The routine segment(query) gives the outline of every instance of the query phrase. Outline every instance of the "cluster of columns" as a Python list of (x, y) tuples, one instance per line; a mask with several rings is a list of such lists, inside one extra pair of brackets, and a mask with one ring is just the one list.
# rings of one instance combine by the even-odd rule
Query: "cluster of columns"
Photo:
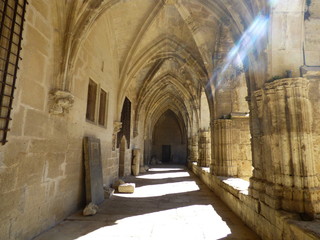
[(249, 119), (250, 118), (242, 116), (240, 117), (236, 117), (229, 119), (222, 119), (214, 120), (211, 129), (201, 129), (198, 134), (189, 139), (189, 144), (190, 160), (193, 162), (197, 162), (197, 165), (201, 167), (211, 167), (211, 172), (216, 175), (223, 176), (247, 178), (252, 175), (252, 159), (250, 138)]
[(202, 130), (196, 135), (189, 139), (190, 161), (195, 162), (201, 167), (211, 167), (211, 173), (218, 176), (235, 177), (250, 179), (249, 195), (274, 209), (282, 209), (287, 211), (306, 214), (313, 217), (320, 212), (320, 178), (317, 169), (320, 165), (316, 163), (314, 142), (319, 138), (313, 136), (315, 133), (313, 121), (313, 113), (309, 93), (309, 80), (305, 78), (285, 78), (266, 83), (263, 88), (254, 92), (249, 100), (251, 113), (249, 117), (231, 117), (227, 119), (219, 119), (213, 120), (209, 131)]

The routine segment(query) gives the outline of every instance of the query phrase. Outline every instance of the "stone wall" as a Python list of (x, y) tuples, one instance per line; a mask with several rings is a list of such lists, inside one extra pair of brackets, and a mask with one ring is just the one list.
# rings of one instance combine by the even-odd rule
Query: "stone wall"
[(215, 176), (195, 164), (190, 165), (192, 171), (224, 202), (231, 208), (233, 212), (237, 214), (248, 226), (265, 240), (272, 240), (276, 239), (289, 240), (296, 239), (315, 240), (320, 238), (320, 234), (318, 230), (318, 222), (308, 222), (308, 223), (301, 221), (298, 215), (282, 211), (276, 210), (248, 195), (248, 187), (249, 183), (245, 184), (245, 180), (232, 178), (230, 179)]
[[(55, 17), (55, 2), (50, 0), (30, 0), (27, 11), (24, 34), (22, 56), (15, 94), (11, 126), (11, 130), (8, 135), (8, 143), (0, 148), (0, 239), (29, 239), (54, 225), (85, 204), (84, 185), (84, 171), (82, 155), (82, 142), (84, 136), (94, 136), (100, 138), (103, 169), (104, 183), (108, 185), (118, 176), (118, 151), (112, 151), (112, 143), (113, 119), (115, 118), (116, 94), (118, 87), (117, 76), (114, 69), (117, 67), (112, 60), (112, 46), (107, 46), (108, 39), (105, 24), (100, 24), (107, 19), (101, 19), (94, 28), (81, 49), (76, 64), (76, 70), (73, 76), (71, 94), (74, 98), (74, 104), (68, 114), (60, 115), (51, 114), (49, 101), (56, 77), (54, 69), (56, 58), (54, 47), (55, 41), (55, 31), (53, 21)], [(109, 93), (108, 118), (106, 127), (101, 127), (86, 121), (86, 110), (87, 88), (90, 77)]]
[(307, 17), (304, 22), (305, 26), (305, 44), (304, 48), (305, 52), (305, 62), (304, 64), (308, 66), (319, 66), (320, 58), (320, 30), (318, 26), (320, 25), (320, 1), (318, 0), (311, 0), (309, 6), (307, 5), (305, 11), (306, 9), (306, 17)]

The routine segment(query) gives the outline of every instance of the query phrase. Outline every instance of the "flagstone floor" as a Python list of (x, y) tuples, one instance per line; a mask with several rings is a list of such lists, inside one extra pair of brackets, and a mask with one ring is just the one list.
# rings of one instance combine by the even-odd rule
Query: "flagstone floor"
[(81, 215), (81, 211), (71, 216), (57, 226), (38, 236), (34, 240), (132, 240), (170, 240), (174, 239), (179, 240), (200, 240), (204, 239), (209, 240), (232, 240), (256, 240), (260, 238), (243, 223), (224, 203), (197, 178), (182, 166), (160, 166), (162, 165), (150, 169), (146, 174), (135, 177), (132, 176), (125, 179), (126, 182), (131, 182), (136, 184), (136, 188), (134, 194), (127, 194), (115, 193), (111, 198), (104, 201), (100, 206), (99, 212), (95, 216), (85, 217)]

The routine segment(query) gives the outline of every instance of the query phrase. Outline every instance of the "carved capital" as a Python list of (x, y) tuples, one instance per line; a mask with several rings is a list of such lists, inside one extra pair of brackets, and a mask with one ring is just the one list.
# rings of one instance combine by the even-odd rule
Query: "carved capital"
[(306, 78), (285, 78), (283, 79), (275, 80), (275, 81), (268, 83), (266, 83), (264, 87), (266, 90), (280, 88), (291, 88), (295, 87), (304, 88), (304, 89), (308, 88), (309, 82)]
[(73, 106), (74, 100), (74, 96), (69, 92), (64, 91), (60, 90), (57, 90), (50, 94), (51, 105), (50, 110), (51, 115), (52, 114), (59, 115), (61, 114), (68, 113), (72, 106)]

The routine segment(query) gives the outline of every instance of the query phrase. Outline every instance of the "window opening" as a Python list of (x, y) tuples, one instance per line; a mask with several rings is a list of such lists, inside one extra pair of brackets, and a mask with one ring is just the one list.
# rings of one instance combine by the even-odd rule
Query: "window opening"
[(25, 16), (27, 1), (25, 0), (0, 0), (0, 140), (3, 146), (7, 141), (7, 134), (10, 129), (9, 128), (10, 117), (13, 103), (15, 86), (17, 76), (18, 66), (20, 58), (21, 44), (22, 40), (23, 24), (25, 20)]
[(105, 126), (106, 124), (106, 114), (107, 98), (107, 93), (102, 89), (101, 89), (100, 93), (100, 97), (99, 114), (99, 125)]
[(97, 84), (91, 80), (89, 80), (88, 90), (87, 107), (86, 116), (87, 120), (94, 122), (95, 120), (95, 111), (96, 107), (97, 89)]

